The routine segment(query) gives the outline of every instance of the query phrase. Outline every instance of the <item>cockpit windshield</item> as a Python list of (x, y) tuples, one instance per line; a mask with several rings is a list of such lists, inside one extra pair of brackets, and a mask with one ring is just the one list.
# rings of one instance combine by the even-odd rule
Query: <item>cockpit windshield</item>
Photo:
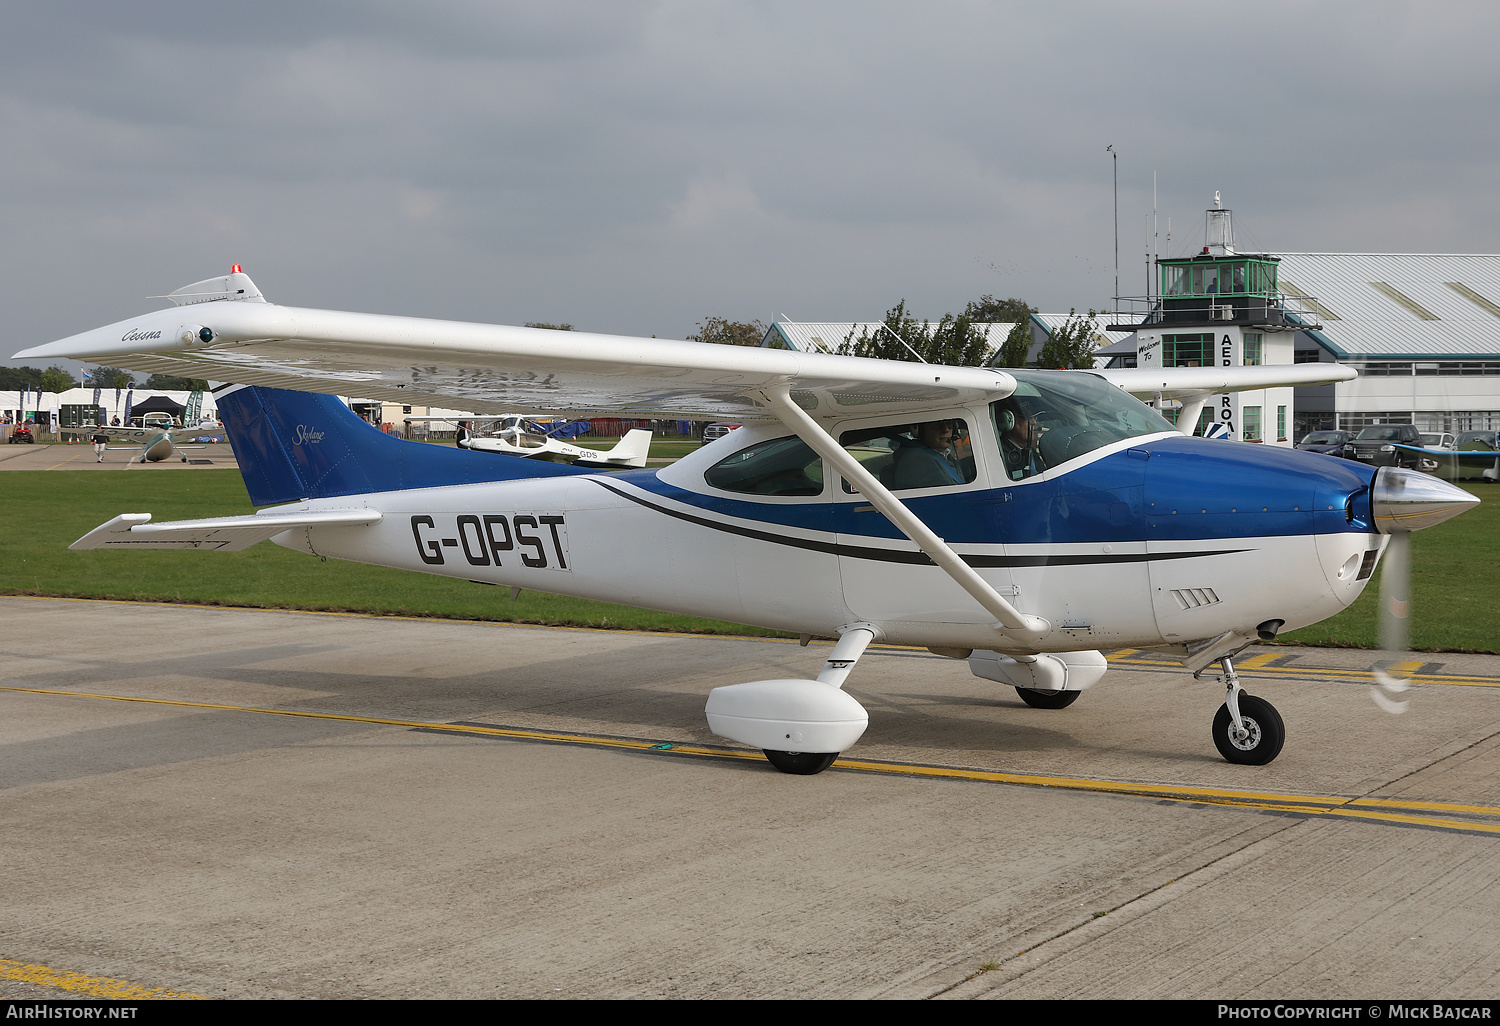
[(1149, 407), (1097, 375), (1077, 372), (1035, 372), (1008, 370), (1018, 380), (1015, 394), (990, 405), (1011, 476), (1018, 477), (1056, 466), (1108, 444), (1133, 437), (1173, 430), (1173, 425)]

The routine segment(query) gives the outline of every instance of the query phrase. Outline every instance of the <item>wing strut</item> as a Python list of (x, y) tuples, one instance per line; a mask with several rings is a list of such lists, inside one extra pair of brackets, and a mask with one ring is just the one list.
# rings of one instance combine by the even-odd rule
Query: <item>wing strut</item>
[(1180, 407), (1176, 424), (1179, 431), (1184, 434), (1190, 436), (1194, 434), (1203, 408), (1209, 395), (1205, 394), (1196, 393), (1180, 397)]
[(937, 535), (872, 475), (811, 417), (791, 400), (787, 385), (758, 391), (756, 395), (770, 411), (857, 488), (864, 497), (997, 620), (997, 627), (1035, 639), (1051, 630), (1050, 622), (1040, 617), (1022, 613), (1004, 598)]

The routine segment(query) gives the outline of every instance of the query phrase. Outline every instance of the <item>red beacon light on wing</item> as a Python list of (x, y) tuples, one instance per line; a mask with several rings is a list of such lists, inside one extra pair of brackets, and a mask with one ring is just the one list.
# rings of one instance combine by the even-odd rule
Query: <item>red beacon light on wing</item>
[(231, 274), (237, 274), (242, 273), (241, 265), (237, 264), (233, 264), (231, 268)]

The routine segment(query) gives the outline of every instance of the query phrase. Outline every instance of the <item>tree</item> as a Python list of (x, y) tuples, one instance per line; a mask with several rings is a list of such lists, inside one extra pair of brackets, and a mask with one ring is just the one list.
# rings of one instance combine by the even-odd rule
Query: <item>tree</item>
[(85, 375), (85, 381), (93, 387), (106, 388), (125, 388), (132, 387), (135, 383), (133, 374), (129, 371), (103, 366), (97, 366), (86, 370)]
[(897, 306), (888, 311), (881, 327), (862, 329), (857, 339), (852, 329), (837, 349), (838, 354), (885, 360), (917, 361), (928, 343), (928, 332), (926, 323), (920, 324), (907, 312), (903, 298)]
[(145, 388), (169, 391), (184, 391), (207, 390), (208, 386), (207, 380), (178, 377), (157, 373), (149, 376), (145, 383)]
[(919, 361), (955, 366), (979, 365), (989, 353), (984, 336), (974, 328), (972, 320), (966, 315), (945, 314), (935, 326), (928, 321), (919, 322), (907, 312), (904, 299), (896, 307), (889, 310), (881, 327), (862, 330), (857, 339), (851, 331), (837, 351), (843, 354), (910, 362)]
[(558, 323), (558, 324), (543, 322), (526, 322), (525, 327), (569, 331), (574, 330), (573, 325), (566, 323)]
[(40, 369), (28, 366), (21, 367), (0, 367), (0, 391), (19, 391), (26, 388), (35, 389), (40, 385), (42, 373)]
[(1028, 316), (1017, 321), (1000, 346), (994, 362), (998, 366), (1013, 368), (1024, 367), (1033, 341), (1030, 317)]
[(54, 364), (41, 373), (40, 380), (40, 385), (43, 391), (54, 393), (61, 393), (78, 387), (78, 383), (69, 372)]
[(1071, 308), (1067, 321), (1060, 327), (1053, 330), (1038, 356), (1037, 365), (1042, 368), (1075, 369), (1094, 369), (1093, 354), (1097, 344), (1094, 322), (1098, 312), (1090, 308), (1086, 319), (1075, 318), (1076, 310)]
[(719, 316), (712, 316), (697, 324), (698, 332), (687, 337), (691, 340), (708, 343), (758, 347), (764, 339), (767, 329), (765, 325), (758, 320), (747, 322), (735, 322)]
[(1001, 323), (1020, 322), (1028, 319), (1029, 315), (1038, 311), (1021, 299), (1011, 298), (1001, 301), (996, 299), (991, 295), (985, 294), (977, 301), (970, 301), (963, 312), (972, 321), (978, 323)]

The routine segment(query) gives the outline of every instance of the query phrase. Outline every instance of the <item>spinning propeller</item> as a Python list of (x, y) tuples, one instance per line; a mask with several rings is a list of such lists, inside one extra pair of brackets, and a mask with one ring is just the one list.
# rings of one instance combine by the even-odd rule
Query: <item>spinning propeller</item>
[(1403, 661), (1409, 641), (1411, 532), (1441, 523), (1477, 504), (1479, 500), (1458, 487), (1431, 476), (1400, 468), (1384, 467), (1378, 470), (1371, 487), (1371, 509), (1376, 528), (1390, 537), (1383, 559), (1380, 595), (1380, 641), (1383, 654), (1373, 672), (1376, 683), (1370, 694), (1379, 707), (1395, 715), (1406, 711), (1410, 701), (1400, 698), (1411, 686)]

